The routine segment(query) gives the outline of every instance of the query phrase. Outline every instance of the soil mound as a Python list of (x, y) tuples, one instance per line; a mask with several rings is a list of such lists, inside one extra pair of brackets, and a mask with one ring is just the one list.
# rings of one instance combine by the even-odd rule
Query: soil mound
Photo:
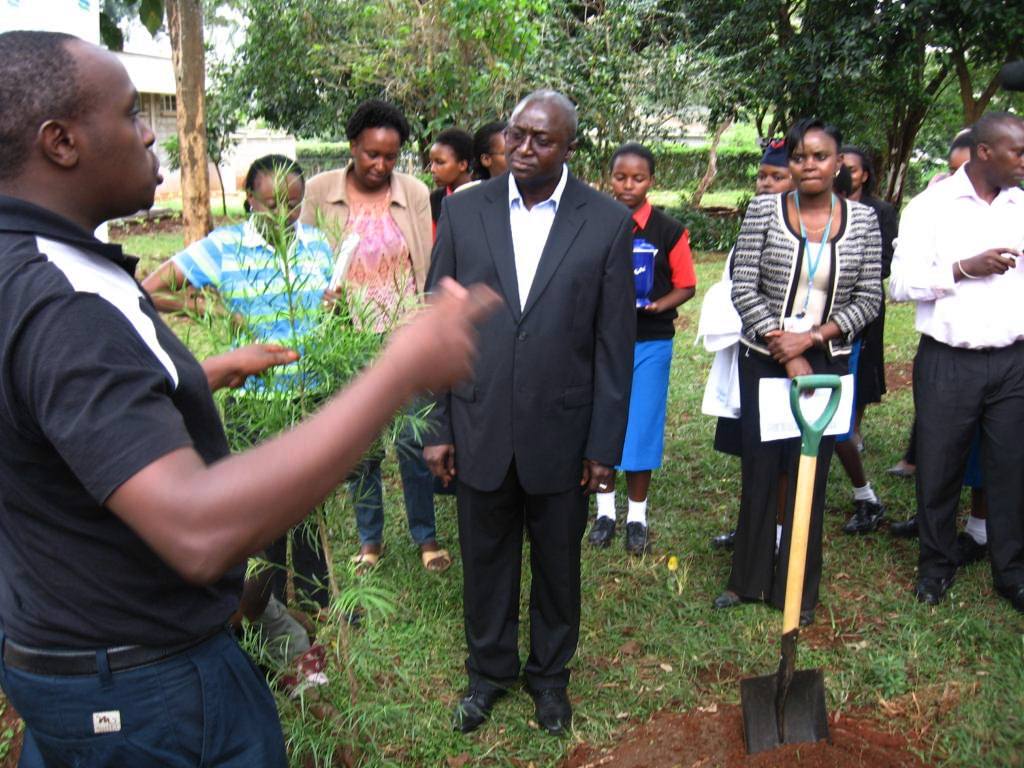
[(614, 746), (600, 750), (585, 743), (576, 748), (562, 764), (562, 768), (787, 768), (804, 765), (809, 768), (925, 768), (926, 764), (911, 752), (903, 738), (882, 732), (869, 720), (843, 714), (838, 720), (832, 716), (829, 722), (831, 743), (791, 745), (749, 757), (744, 746), (742, 715), (739, 705), (715, 705), (683, 713), (658, 712), (647, 723), (624, 734)]

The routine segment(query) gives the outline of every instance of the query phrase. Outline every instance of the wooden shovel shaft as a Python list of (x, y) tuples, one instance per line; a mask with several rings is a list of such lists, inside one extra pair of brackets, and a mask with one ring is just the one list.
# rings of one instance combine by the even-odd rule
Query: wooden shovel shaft
[(783, 634), (798, 629), (801, 609), (812, 506), (816, 471), (817, 457), (800, 454), (796, 486), (796, 493), (790, 544), (784, 610)]

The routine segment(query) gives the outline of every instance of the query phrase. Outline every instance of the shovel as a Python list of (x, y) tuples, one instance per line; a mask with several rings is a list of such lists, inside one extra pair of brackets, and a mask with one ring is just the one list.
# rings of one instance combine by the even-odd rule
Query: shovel
[[(748, 753), (753, 754), (787, 744), (813, 742), (829, 738), (823, 676), (820, 670), (795, 670), (796, 652), (818, 449), (825, 429), (837, 410), (841, 394), (840, 377), (833, 375), (812, 375), (793, 378), (789, 399), (792, 411), (801, 431), (801, 446), (786, 587), (780, 663), (776, 674), (740, 680), (745, 739)], [(812, 425), (807, 422), (800, 407), (800, 397), (803, 392), (821, 388), (831, 389), (831, 394), (824, 411)]]

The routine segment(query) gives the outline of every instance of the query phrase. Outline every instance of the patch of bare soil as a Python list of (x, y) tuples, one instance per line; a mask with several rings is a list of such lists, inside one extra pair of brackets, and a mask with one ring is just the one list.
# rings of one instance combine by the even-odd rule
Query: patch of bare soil
[(813, 744), (791, 745), (752, 756), (747, 755), (744, 742), (741, 709), (735, 705), (714, 705), (688, 712), (658, 712), (646, 723), (625, 734), (612, 748), (599, 749), (583, 744), (575, 748), (560, 768), (787, 768), (804, 765), (809, 768), (924, 768), (925, 764), (910, 751), (905, 738), (880, 731), (870, 719), (845, 714), (839, 717), (829, 717), (830, 741)]
[(912, 382), (913, 362), (901, 362), (899, 363), (885, 363), (885, 376), (887, 391), (893, 392), (908, 388), (912, 386)]
[(153, 210), (131, 217), (126, 217), (110, 224), (110, 235), (112, 240), (117, 241), (122, 240), (130, 236), (181, 231), (183, 225), (180, 213), (166, 209), (151, 209)]

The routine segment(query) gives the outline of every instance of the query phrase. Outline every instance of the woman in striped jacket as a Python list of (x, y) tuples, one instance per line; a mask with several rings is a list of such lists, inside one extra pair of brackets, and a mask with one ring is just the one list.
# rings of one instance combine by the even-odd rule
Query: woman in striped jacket
[[(781, 609), (784, 601), (797, 462), (799, 453), (799, 440), (761, 442), (758, 391), (761, 378), (791, 377), (813, 373), (847, 374), (852, 339), (877, 315), (881, 304), (881, 239), (874, 210), (836, 195), (832, 187), (841, 168), (840, 131), (816, 119), (803, 119), (787, 133), (786, 148), (796, 189), (792, 192), (755, 198), (749, 206), (734, 250), (732, 301), (742, 321), (744, 349), (740, 356), (742, 459), (742, 496), (731, 573), (727, 588), (714, 602), (715, 608), (728, 608), (749, 601), (766, 601)], [(801, 619), (805, 624), (813, 620), (821, 572), (821, 534), (826, 482), (834, 440), (826, 437), (820, 444)], [(776, 563), (775, 552), (776, 499), (781, 485), (787, 501), (782, 541)]]

